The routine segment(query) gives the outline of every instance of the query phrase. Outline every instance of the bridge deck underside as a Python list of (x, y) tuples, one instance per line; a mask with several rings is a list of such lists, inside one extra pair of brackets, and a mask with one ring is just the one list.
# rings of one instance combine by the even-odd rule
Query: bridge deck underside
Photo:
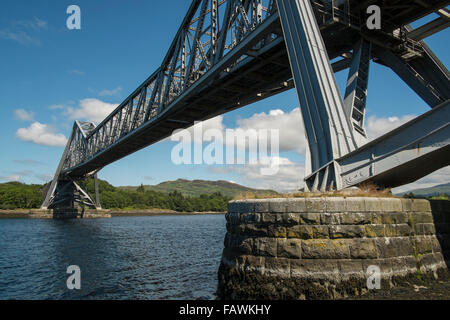
[[(174, 130), (190, 127), (197, 121), (205, 120), (266, 98), (284, 91), (293, 88), (292, 75), (279, 19), (275, 19), (272, 23), (268, 25), (262, 30), (255, 31), (256, 35), (244, 45), (235, 49), (222, 58), (220, 67), (206, 73), (184, 93), (174, 100), (161, 114), (145, 123), (116, 142), (102, 150), (86, 161), (63, 172), (75, 179), (83, 177), (119, 159), (170, 136)], [(328, 52), (329, 58), (333, 59), (352, 50), (355, 42), (361, 38), (361, 31), (353, 26), (347, 25), (334, 21), (323, 22), (320, 18), (320, 13), (316, 12), (321, 30)], [(384, 10), (386, 24), (390, 25), (393, 29), (406, 24), (435, 11), (446, 5), (446, 1), (434, 1), (425, 2), (397, 1), (388, 1), (393, 5)], [(395, 47), (400, 41), (381, 32), (379, 34), (375, 32), (372, 40), (381, 43), (385, 46)], [(360, 16), (367, 6), (377, 1), (350, 1), (353, 15)], [(268, 35), (276, 39), (258, 51), (253, 51), (253, 46)], [(243, 59), (236, 64), (238, 58)]]

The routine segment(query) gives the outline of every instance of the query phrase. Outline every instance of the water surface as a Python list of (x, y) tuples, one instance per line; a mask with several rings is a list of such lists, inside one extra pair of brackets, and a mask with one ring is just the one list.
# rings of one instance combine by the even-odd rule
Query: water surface
[[(217, 272), (221, 256), (225, 231), (225, 220), (223, 215), (119, 217), (108, 219), (90, 219), (65, 221), (51, 220), (16, 219), (0, 219), (0, 299), (214, 299), (217, 285)], [(68, 290), (66, 284), (67, 276), (66, 270), (69, 265), (78, 265), (81, 270), (81, 290)]]

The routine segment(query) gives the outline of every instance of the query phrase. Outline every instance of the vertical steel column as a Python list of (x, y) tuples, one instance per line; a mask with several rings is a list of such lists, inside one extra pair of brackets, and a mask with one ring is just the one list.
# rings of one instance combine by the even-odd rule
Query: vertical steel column
[(326, 189), (334, 185), (339, 189), (342, 184), (337, 173), (338, 168), (333, 164), (334, 160), (356, 149), (357, 147), (354, 131), (345, 115), (343, 103), (320, 31), (311, 4), (309, 0), (278, 0), (277, 3), (290, 62), (300, 104), (311, 156), (311, 167), (314, 177), (305, 179), (307, 190)]
[(95, 173), (94, 175), (94, 179), (95, 197), (96, 197), (95, 200), (96, 209), (99, 210), (101, 209), (101, 207), (99, 195), (99, 191), (98, 180), (97, 173)]

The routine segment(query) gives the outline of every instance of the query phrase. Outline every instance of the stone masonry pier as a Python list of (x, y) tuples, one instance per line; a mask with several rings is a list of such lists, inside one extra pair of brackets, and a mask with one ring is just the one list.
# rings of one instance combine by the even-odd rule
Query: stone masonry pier
[(367, 293), (368, 266), (377, 266), (381, 271), (381, 288), (434, 280), (448, 277), (448, 269), (450, 246), (450, 202), (412, 199), (358, 197), (323, 197), (319, 198), (293, 198), (231, 201), (226, 217), (227, 230), (219, 273), (218, 296), (222, 299), (335, 299)]

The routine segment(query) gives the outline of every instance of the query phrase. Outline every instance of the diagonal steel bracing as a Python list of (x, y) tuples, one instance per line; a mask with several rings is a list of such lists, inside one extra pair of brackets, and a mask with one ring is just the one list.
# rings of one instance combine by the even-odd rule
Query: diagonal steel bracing
[[(78, 201), (99, 208), (98, 196), (95, 201), (76, 182), (93, 176), (103, 167), (134, 152), (169, 136), (174, 130), (189, 127), (196, 121), (205, 120), (295, 87), (297, 91), (308, 140), (310, 156), (307, 165), (306, 189), (314, 190), (339, 189), (348, 186), (345, 168), (364, 153), (358, 153), (367, 141), (364, 123), (370, 60), (389, 66), (440, 114), (447, 108), (439, 107), (450, 98), (448, 71), (421, 39), (442, 29), (444, 24), (440, 21), (412, 31), (409, 24), (434, 11), (445, 15), (448, 1), (434, 0), (424, 1), (388, 0), (383, 2), (383, 28), (379, 30), (367, 30), (364, 18), (366, 7), (378, 1), (331, 0), (193, 0), (160, 67), (154, 72), (107, 117), (100, 124), (76, 123), (42, 207), (48, 207), (76, 199), (63, 197), (77, 193)], [(345, 95), (341, 97), (336, 84), (334, 72), (350, 69)], [(418, 121), (411, 126), (421, 126), (418, 132), (427, 137), (431, 130)], [(439, 136), (442, 140), (439, 148), (444, 151), (448, 142), (443, 138), (448, 132), (443, 130)], [(373, 178), (370, 174), (362, 179), (352, 179), (354, 185)], [(390, 180), (385, 176), (376, 180), (387, 187)], [(403, 134), (403, 146), (412, 143)], [(403, 182), (410, 181), (411, 177), (404, 176)], [(398, 178), (394, 184), (403, 183)]]

